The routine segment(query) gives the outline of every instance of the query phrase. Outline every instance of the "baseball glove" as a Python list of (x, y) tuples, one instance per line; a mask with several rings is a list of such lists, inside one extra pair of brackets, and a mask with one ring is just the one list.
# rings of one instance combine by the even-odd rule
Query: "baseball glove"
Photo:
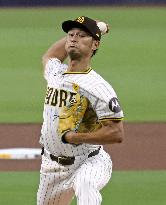
[(77, 93), (67, 106), (64, 106), (61, 111), (59, 118), (59, 123), (58, 132), (61, 137), (66, 133), (66, 132), (71, 131), (77, 132), (79, 129), (80, 124), (82, 121), (86, 110), (88, 106), (88, 102), (86, 98), (78, 93)]

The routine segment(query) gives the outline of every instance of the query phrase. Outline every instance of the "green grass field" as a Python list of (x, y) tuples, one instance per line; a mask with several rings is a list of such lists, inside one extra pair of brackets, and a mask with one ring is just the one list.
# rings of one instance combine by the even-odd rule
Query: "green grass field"
[[(92, 67), (111, 83), (117, 92), (121, 102), (125, 115), (125, 119), (130, 122), (139, 121), (166, 121), (165, 109), (166, 93), (164, 90), (166, 86), (165, 75), (166, 77), (166, 62), (165, 58), (166, 48), (166, 12), (165, 8), (123, 8), (125, 7), (117, 8), (106, 7), (102, 8), (85, 7), (68, 8), (8, 9), (0, 9), (0, 91), (1, 95), (0, 100), (0, 123), (5, 123), (42, 122), (42, 116), (43, 104), (45, 93), (45, 83), (42, 76), (42, 72), (41, 57), (51, 44), (65, 35), (61, 29), (61, 22), (67, 19), (73, 19), (81, 15), (86, 15), (90, 17), (108, 22), (111, 26), (111, 34), (104, 36), (99, 50), (97, 54), (92, 60)], [(166, 201), (166, 171), (160, 171), (122, 172), (114, 171), (112, 180), (103, 191), (103, 205), (165, 205)], [(0, 172), (0, 205), (36, 205), (36, 195), (39, 179), (39, 172)], [(71, 205), (77, 205), (74, 201)]]
[(85, 7), (77, 8), (60, 8), (16, 9), (0, 9), (0, 60), (0, 80), (1, 84), (0, 89), (1, 96), (0, 105), (0, 122), (42, 122), (43, 99), (45, 94), (45, 83), (42, 76), (41, 56), (53, 42), (65, 35), (61, 29), (61, 22), (67, 19), (72, 19), (82, 15), (86, 15), (96, 19), (100, 18), (111, 25), (111, 34), (104, 36), (98, 54), (92, 59), (92, 67), (113, 85), (118, 94), (126, 117), (126, 121), (166, 121), (166, 116), (163, 110), (165, 110), (166, 93), (164, 90), (166, 83), (165, 79), (166, 73), (166, 63), (165, 59), (166, 47), (166, 15), (165, 8), (113, 8), (109, 7), (101, 8)]
[[(165, 193), (166, 183), (166, 171), (154, 171), (130, 172), (132, 171), (124, 172), (126, 171), (120, 172), (117, 171), (113, 173), (112, 181), (111, 179), (110, 183), (102, 190), (103, 198), (103, 205), (165, 205), (166, 197)], [(0, 175), (0, 180), (1, 184), (0, 189), (0, 204), (9, 205), (36, 205), (36, 194), (38, 186), (39, 178), (39, 174), (35, 172), (9, 172), (5, 173), (1, 172)], [(75, 201), (70, 205), (76, 205)]]

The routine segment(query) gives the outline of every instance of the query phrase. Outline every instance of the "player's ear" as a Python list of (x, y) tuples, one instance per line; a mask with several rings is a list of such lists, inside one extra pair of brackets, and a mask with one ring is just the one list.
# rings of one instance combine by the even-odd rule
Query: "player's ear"
[(98, 49), (100, 44), (100, 41), (94, 40), (93, 39), (92, 48), (93, 51)]

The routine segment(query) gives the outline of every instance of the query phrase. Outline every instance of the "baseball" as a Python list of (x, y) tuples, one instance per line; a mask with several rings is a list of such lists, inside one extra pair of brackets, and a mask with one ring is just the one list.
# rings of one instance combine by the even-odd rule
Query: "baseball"
[(104, 35), (107, 31), (107, 27), (106, 23), (102, 22), (98, 22), (97, 25), (98, 26), (100, 30), (102, 35)]

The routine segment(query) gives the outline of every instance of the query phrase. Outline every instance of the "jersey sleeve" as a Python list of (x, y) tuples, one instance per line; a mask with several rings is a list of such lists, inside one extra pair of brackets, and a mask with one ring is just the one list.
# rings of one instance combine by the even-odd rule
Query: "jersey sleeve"
[(62, 64), (60, 60), (56, 58), (50, 58), (47, 63), (45, 67), (44, 76), (44, 78), (48, 81), (52, 75), (56, 75), (56, 74), (64, 72), (64, 70), (68, 69), (67, 68), (67, 65), (66, 64)]
[(99, 121), (102, 120), (112, 119), (113, 120), (122, 120), (124, 116), (120, 103), (116, 94), (114, 90), (109, 83), (105, 82), (106, 83), (102, 83), (95, 87), (93, 93), (94, 95), (93, 100), (91, 100), (92, 105), (97, 115)]

